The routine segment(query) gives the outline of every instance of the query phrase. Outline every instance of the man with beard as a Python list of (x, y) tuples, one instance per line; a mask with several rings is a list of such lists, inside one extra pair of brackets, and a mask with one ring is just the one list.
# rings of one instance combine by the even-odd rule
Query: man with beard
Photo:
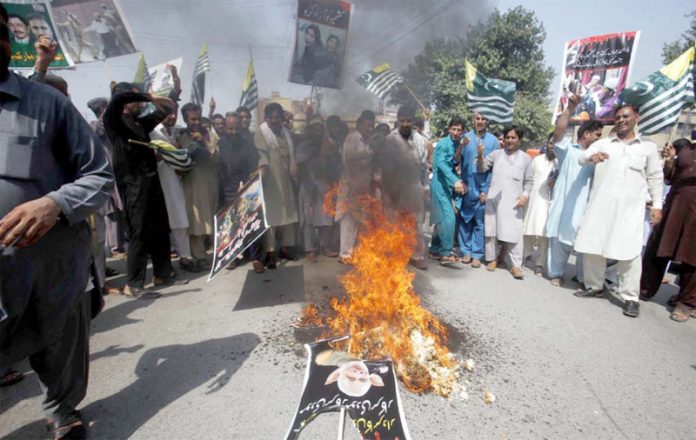
[(435, 226), (429, 251), (432, 258), (439, 260), (442, 264), (458, 262), (457, 256), (451, 255), (454, 244), (454, 236), (456, 224), (456, 216), (454, 206), (454, 194), (464, 194), (464, 185), (457, 175), (455, 169), (459, 160), (461, 137), (464, 125), (462, 120), (455, 118), (449, 122), (449, 135), (440, 140), (434, 150), (433, 165), (433, 174), (431, 184), (431, 223)]
[[(587, 205), (594, 170), (593, 166), (581, 166), (578, 161), (579, 157), (588, 147), (601, 138), (603, 125), (600, 121), (585, 121), (578, 130), (578, 144), (572, 144), (572, 138), (565, 135), (569, 120), (579, 102), (579, 97), (571, 96), (568, 102), (568, 106), (556, 123), (553, 137), (554, 149), (558, 157), (558, 172), (553, 189), (553, 195), (549, 210), (545, 234), (548, 239), (547, 275), (554, 286), (561, 286), (570, 254), (572, 253), (576, 234), (581, 219)], [(583, 284), (582, 255), (576, 254), (576, 276), (579, 283)]]
[(418, 134), (413, 125), (415, 110), (408, 106), (401, 106), (397, 113), (397, 126), (386, 138), (384, 151), (380, 152), (381, 186), (384, 194), (386, 209), (395, 214), (413, 215), (415, 221), (416, 245), (409, 263), (420, 270), (427, 270), (427, 264), (425, 260), (425, 246), (423, 234), (424, 208), (424, 201), (428, 186), (428, 174), (427, 153), (423, 138)]
[(554, 180), (554, 175), (557, 165), (552, 132), (547, 141), (545, 153), (537, 156), (531, 161), (532, 186), (524, 220), (524, 256), (523, 261), (532, 256), (536, 247), (537, 256), (534, 265), (534, 274), (543, 275), (546, 260), (548, 240), (545, 235), (545, 231)]
[(66, 97), (48, 86), (26, 80), (8, 70), (11, 55), (7, 11), (0, 5), (0, 119), (0, 147), (0, 370), (27, 357), (40, 382), (48, 428), (53, 438), (85, 438), (85, 428), (76, 407), (86, 394), (89, 359), (88, 343), (90, 316), (97, 314), (101, 303), (101, 291), (93, 298), (86, 292), (91, 258), (90, 232), (85, 219), (108, 199), (113, 182), (113, 175), (103, 150), (96, 140), (89, 126)]
[[(157, 162), (155, 154), (150, 148), (130, 142), (132, 140), (144, 143), (150, 143), (149, 133), (175, 108), (174, 102), (167, 98), (161, 98), (142, 93), (135, 85), (128, 83), (118, 83), (113, 88), (111, 101), (103, 117), (105, 129), (113, 146), (113, 166), (123, 203), (128, 231), (129, 243), (127, 261), (128, 280), (123, 292), (126, 296), (137, 297), (144, 293), (147, 269), (148, 256), (152, 258), (154, 277), (153, 282), (155, 286), (163, 286), (176, 283), (176, 275), (171, 264), (169, 228), (165, 202), (157, 173)], [(153, 102), (155, 111), (146, 115), (140, 116), (144, 102)]]
[(581, 222), (574, 248), (584, 254), (584, 280), (587, 288), (574, 294), (579, 297), (603, 297), (607, 259), (618, 260), (617, 268), (619, 277), (618, 292), (625, 302), (623, 314), (629, 317), (639, 317), (639, 297), (641, 270), (641, 254), (643, 243), (644, 228), (645, 194), (649, 193), (653, 204), (650, 213), (650, 224), (655, 225), (661, 221), (663, 185), (662, 166), (656, 144), (642, 139), (634, 132), (639, 119), (638, 111), (630, 105), (623, 105), (615, 111), (616, 135), (593, 143), (579, 158), (579, 164), (586, 166), (595, 165), (594, 179), (587, 208)]
[(297, 223), (299, 219), (293, 180), (297, 178), (297, 167), (294, 154), (294, 146), (290, 132), (283, 125), (283, 108), (278, 103), (269, 103), (264, 110), (265, 120), (260, 126), (255, 135), (255, 145), (259, 152), (259, 171), (262, 177), (267, 218), (270, 228), (264, 236), (264, 249), (267, 254), (267, 266), (272, 269), (276, 267), (276, 241), (280, 243), (280, 257), (289, 257), (289, 247), (295, 246)]
[[(182, 176), (186, 172), (176, 170), (167, 162), (158, 156), (157, 170), (165, 201), (173, 245), (179, 256), (179, 267), (184, 270), (198, 273), (201, 269), (195, 263), (192, 256), (188, 232), (189, 223)], [(164, 141), (177, 148), (180, 129), (176, 127), (178, 107), (175, 107), (167, 117), (153, 131), (150, 135), (152, 139)]]
[(193, 168), (187, 172), (183, 179), (183, 183), (188, 213), (189, 229), (189, 235), (192, 257), (198, 269), (206, 270), (210, 269), (211, 265), (206, 253), (206, 238), (214, 233), (214, 217), (217, 211), (218, 201), (218, 136), (211, 130), (202, 127), (202, 108), (199, 104), (188, 103), (181, 108), (182, 117), (187, 127), (178, 137), (178, 142), (181, 148), (188, 150), (194, 162)]
[(373, 152), (369, 142), (374, 133), (375, 119), (375, 113), (369, 110), (364, 110), (356, 121), (356, 130), (347, 137), (343, 147), (342, 158), (341, 174), (337, 205), (336, 220), (340, 222), (340, 243), (339, 262), (343, 264), (349, 263), (356, 240), (360, 224), (365, 215), (359, 204), (359, 198), (370, 193), (373, 180)]
[[(219, 166), (218, 170), (220, 187), (219, 191), (220, 197), (220, 206), (223, 207), (237, 199), (240, 189), (249, 181), (250, 175), (256, 172), (258, 165), (258, 152), (252, 143), (244, 142), (240, 133), (240, 114), (233, 112), (226, 114), (226, 129), (219, 141)], [(261, 258), (261, 242), (257, 240), (249, 246), (245, 252), (245, 256), (252, 262), (253, 268), (256, 273), (261, 273), (265, 271)], [(231, 270), (236, 268), (237, 262), (232, 262), (227, 268)]]

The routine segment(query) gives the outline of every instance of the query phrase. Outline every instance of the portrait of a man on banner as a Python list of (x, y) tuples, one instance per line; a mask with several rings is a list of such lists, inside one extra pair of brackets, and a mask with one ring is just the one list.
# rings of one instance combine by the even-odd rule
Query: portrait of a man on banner
[(315, 86), (319, 87), (340, 88), (342, 84), (343, 70), (352, 4), (344, 1), (299, 0), (298, 5), (296, 41), (289, 81), (295, 83)]
[(54, 59), (49, 67), (56, 68), (66, 68), (72, 66), (73, 62), (65, 52), (65, 46), (56, 31), (50, 6), (50, 2), (46, 0), (34, 2), (30, 1), (17, 0), (2, 2), (8, 12), (8, 21), (7, 25), (10, 32), (11, 54), (10, 69), (32, 69), (36, 60), (36, 53), (35, 44), (40, 36), (45, 36), (58, 43)]

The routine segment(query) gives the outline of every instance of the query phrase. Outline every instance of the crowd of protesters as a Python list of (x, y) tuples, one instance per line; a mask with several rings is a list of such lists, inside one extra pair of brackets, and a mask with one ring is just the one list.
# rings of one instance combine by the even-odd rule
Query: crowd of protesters
[[(394, 126), (378, 122), (373, 110), (361, 111), (353, 130), (338, 116), (309, 115), (301, 133), (294, 129), (294, 115), (275, 102), (265, 105), (256, 127), (252, 127), (252, 109), (241, 107), (223, 114), (216, 113), (213, 99), (207, 119), (198, 103), (179, 104), (180, 80), (173, 68), (175, 88), (167, 98), (145, 94), (137, 83), (112, 83), (111, 95), (88, 102), (96, 120), (88, 125), (67, 98), (67, 83), (45, 72), (56, 44), (43, 40), (37, 41), (37, 67), (28, 80), (8, 70), (9, 40), (3, 33), (0, 114), (4, 154), (0, 155), (0, 228), (2, 283), (0, 293), (0, 370), (4, 386), (22, 378), (8, 366), (28, 356), (42, 384), (47, 425), (54, 438), (79, 438), (85, 431), (76, 405), (84, 398), (87, 382), (89, 320), (101, 310), (103, 295), (116, 292), (135, 298), (148, 294), (147, 264), (152, 260), (154, 287), (187, 283), (171, 263), (178, 258), (178, 270), (196, 273), (209, 270), (215, 212), (236, 199), (239, 191), (255, 174), (261, 175), (269, 230), (243, 254), (257, 274), (276, 267), (281, 259), (317, 261), (320, 255), (349, 265), (367, 215), (359, 202), (365, 196), (379, 197), (387, 213), (412, 215), (417, 240), (409, 264), (426, 271), (428, 257), (445, 266), (464, 264), (493, 271), (506, 266), (514, 278), (524, 279), (526, 266), (558, 287), (564, 283), (571, 255), (575, 254), (576, 297), (602, 297), (608, 279), (624, 301), (624, 315), (638, 317), (639, 299), (648, 300), (657, 293), (669, 263), (678, 269), (680, 292), (670, 299), (673, 320), (684, 321), (696, 315), (695, 145), (682, 139), (662, 149), (635, 134), (639, 116), (632, 106), (618, 106), (613, 134), (602, 138), (603, 124), (591, 120), (580, 125), (575, 142), (567, 135), (568, 121), (580, 99), (573, 96), (540, 154), (533, 157), (521, 148), (526, 131), (513, 125), (494, 135), (488, 131), (488, 119), (475, 112), (470, 132), (465, 121), (454, 117), (441, 139), (431, 139), (427, 110), (420, 119), (412, 107), (400, 107)], [(120, 288), (103, 281), (114, 272), (105, 266), (107, 255), (127, 259), (126, 286)], [(149, 146), (157, 140), (175, 147), (171, 157)], [(335, 191), (334, 210), (324, 206)], [(1, 8), (3, 24), (7, 28), (7, 13)], [(94, 289), (84, 289), (91, 277)], [(425, 238), (432, 225), (429, 247)], [(227, 267), (235, 269), (241, 259)]]
[(573, 95), (565, 112), (561, 115), (541, 152), (533, 157), (519, 148), (525, 130), (515, 125), (502, 130), (503, 142), (487, 131), (488, 120), (477, 112), (473, 118), (474, 129), (464, 135), (464, 122), (456, 118), (450, 122), (448, 134), (438, 142), (433, 155), (431, 188), (433, 236), (430, 247), (430, 257), (448, 265), (460, 262), (479, 269), (484, 261), (489, 272), (506, 265), (515, 279), (523, 279), (525, 265), (541, 276), (547, 276), (554, 287), (563, 285), (571, 254), (575, 253), (575, 277), (578, 287), (575, 296), (583, 298), (603, 297), (606, 289), (616, 291), (624, 302), (624, 315), (631, 317), (639, 316), (639, 300), (648, 300), (656, 294), (670, 263), (678, 275), (679, 293), (668, 300), (673, 309), (670, 319), (683, 322), (696, 315), (696, 283), (693, 276), (696, 259), (693, 189), (696, 145), (686, 139), (678, 140), (660, 150), (655, 144), (637, 135), (638, 111), (630, 105), (618, 105), (614, 114), (616, 123), (609, 136), (602, 138), (603, 124), (594, 120), (585, 121), (578, 129), (576, 143), (566, 134), (569, 119), (581, 99)]

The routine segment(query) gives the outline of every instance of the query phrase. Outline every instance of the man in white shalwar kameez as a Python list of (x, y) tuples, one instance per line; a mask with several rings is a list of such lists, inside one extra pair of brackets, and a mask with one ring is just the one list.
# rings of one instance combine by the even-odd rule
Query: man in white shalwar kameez
[[(189, 271), (198, 271), (192, 259), (188, 230), (189, 224), (186, 206), (186, 199), (181, 176), (169, 165), (163, 160), (159, 160), (157, 164), (157, 171), (165, 200), (172, 240), (175, 248), (180, 257), (179, 264), (181, 269)], [(156, 127), (150, 135), (151, 139), (164, 141), (177, 147), (177, 137), (180, 131), (176, 128), (177, 114), (178, 109), (174, 109), (172, 113), (164, 119), (162, 123)]]
[[(547, 274), (553, 286), (561, 286), (570, 255), (573, 251), (577, 230), (587, 205), (595, 166), (581, 166), (578, 161), (580, 156), (588, 147), (601, 138), (603, 126), (601, 122), (594, 120), (585, 121), (578, 130), (577, 135), (578, 143), (574, 144), (571, 138), (565, 135), (569, 120), (579, 102), (579, 97), (575, 96), (569, 97), (568, 106), (556, 122), (554, 134), (554, 149), (557, 155), (558, 171), (553, 190), (553, 198), (550, 205), (545, 234), (548, 239)], [(576, 277), (581, 286), (584, 282), (582, 264), (582, 254), (577, 253), (575, 262)]]
[(547, 242), (545, 231), (552, 194), (552, 173), (557, 169), (557, 164), (553, 140), (550, 136), (546, 146), (546, 152), (534, 158), (531, 163), (531, 171), (533, 183), (524, 220), (524, 258), (531, 257), (534, 253), (534, 248), (538, 249), (534, 262), (534, 273), (541, 276), (546, 264)]
[(587, 289), (576, 293), (577, 297), (602, 297), (607, 259), (616, 260), (619, 277), (618, 292), (624, 301), (624, 315), (636, 318), (639, 314), (639, 295), (641, 271), (641, 252), (643, 243), (645, 198), (646, 190), (653, 200), (650, 216), (651, 225), (661, 222), (663, 184), (662, 165), (656, 144), (642, 139), (635, 132), (639, 116), (636, 109), (625, 104), (615, 111), (616, 135), (595, 142), (580, 156), (579, 163), (583, 165), (596, 164), (594, 179), (587, 208), (580, 225), (575, 243), (575, 250), (584, 254), (584, 279)]

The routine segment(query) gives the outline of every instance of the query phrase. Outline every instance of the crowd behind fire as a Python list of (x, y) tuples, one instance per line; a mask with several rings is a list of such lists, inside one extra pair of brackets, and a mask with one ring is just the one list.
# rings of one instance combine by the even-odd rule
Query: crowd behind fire
[[(179, 106), (180, 83), (175, 71), (175, 88), (170, 99), (146, 95), (134, 83), (112, 83), (112, 96), (92, 99), (88, 105), (96, 117), (90, 127), (67, 100), (67, 83), (45, 71), (54, 42), (40, 40), (35, 74), (28, 80), (9, 71), (3, 57), (0, 108), (1, 135), (0, 154), (0, 230), (3, 264), (0, 312), (0, 343), (3, 386), (22, 378), (8, 366), (28, 356), (43, 385), (45, 410), (54, 439), (85, 430), (75, 408), (86, 393), (89, 319), (99, 311), (102, 294), (119, 293), (133, 298), (148, 294), (146, 268), (152, 259), (155, 287), (187, 282), (171, 265), (174, 258), (182, 271), (201, 272), (210, 270), (209, 250), (216, 211), (236, 198), (239, 190), (256, 173), (262, 175), (269, 231), (244, 253), (256, 273), (275, 268), (279, 260), (303, 257), (311, 264), (321, 255), (349, 265), (366, 215), (358, 201), (365, 196), (380, 197), (388, 213), (414, 215), (418, 241), (409, 264), (426, 271), (429, 259), (445, 266), (465, 264), (490, 271), (506, 267), (515, 279), (525, 278), (524, 265), (556, 286), (576, 281), (578, 297), (602, 297), (607, 283), (624, 299), (624, 315), (638, 317), (640, 299), (649, 300), (658, 290), (670, 260), (679, 274), (680, 293), (670, 300), (676, 322), (696, 316), (696, 191), (696, 145), (683, 138), (661, 149), (637, 135), (638, 112), (630, 106), (618, 106), (613, 133), (602, 138), (603, 124), (590, 120), (580, 125), (575, 142), (567, 123), (579, 99), (574, 95), (542, 150), (534, 156), (520, 149), (525, 129), (516, 125), (491, 134), (487, 119), (476, 112), (469, 120), (454, 118), (439, 139), (430, 132), (427, 110), (419, 119), (414, 108), (400, 107), (394, 127), (378, 122), (374, 111), (363, 110), (352, 129), (338, 116), (310, 115), (302, 133), (294, 130), (293, 115), (274, 102), (266, 105), (254, 130), (251, 109), (244, 107), (218, 114), (212, 100), (207, 119), (200, 105), (189, 103)], [(127, 283), (122, 289), (103, 281), (114, 271), (106, 267), (106, 257), (127, 258)], [(181, 153), (166, 158), (146, 146), (152, 140), (167, 141)], [(337, 187), (336, 213), (324, 208), (325, 198)], [(570, 255), (575, 254), (575, 271), (566, 277)], [(3, 56), (7, 56), (7, 32), (3, 22)], [(84, 294), (91, 273), (97, 287)], [(433, 226), (429, 247), (425, 237), (428, 223)]]

